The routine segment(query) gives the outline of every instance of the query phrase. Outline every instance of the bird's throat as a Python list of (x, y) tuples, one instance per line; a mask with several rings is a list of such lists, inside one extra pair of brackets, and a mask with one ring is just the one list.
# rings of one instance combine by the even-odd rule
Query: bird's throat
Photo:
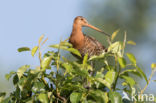
[(83, 26), (79, 25), (74, 24), (73, 27), (73, 29), (71, 34), (70, 41), (73, 45), (74, 47), (78, 49), (82, 47), (84, 42), (84, 36), (82, 31), (82, 27)]
[(79, 35), (81, 32), (83, 35), (82, 30), (82, 26), (77, 24), (73, 24), (72, 35)]

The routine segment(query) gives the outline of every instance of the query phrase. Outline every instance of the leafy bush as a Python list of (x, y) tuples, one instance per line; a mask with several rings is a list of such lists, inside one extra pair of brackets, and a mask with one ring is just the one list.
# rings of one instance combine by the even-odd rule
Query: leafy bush
[[(48, 40), (46, 39), (43, 41), (44, 36), (43, 35), (40, 37), (38, 45), (31, 49), (27, 47), (23, 47), (18, 49), (19, 52), (30, 51), (33, 56), (38, 52), (40, 62), (40, 66), (36, 66), (36, 67), (28, 65), (21, 66), (16, 72), (13, 71), (6, 75), (6, 79), (9, 80), (12, 76), (15, 89), (10, 95), (10, 96), (5, 98), (5, 93), (0, 93), (0, 99), (1, 103), (43, 103), (61, 103), (61, 102), (65, 103), (69, 102), (74, 103), (80, 103), (78, 102), (85, 103), (121, 103), (125, 101), (122, 98), (122, 94), (123, 90), (126, 94), (130, 95), (133, 90), (138, 90), (136, 85), (139, 83), (133, 77), (139, 77), (143, 77), (148, 85), (149, 81), (146, 76), (142, 70), (137, 64), (135, 57), (132, 53), (124, 53), (124, 50), (127, 43), (132, 45), (136, 44), (132, 41), (126, 41), (126, 34), (123, 42), (119, 41), (115, 42), (113, 40), (118, 32), (113, 32), (111, 40), (108, 40), (110, 44), (108, 48), (108, 52), (104, 52), (104, 53), (98, 56), (92, 56), (89, 60), (86, 54), (83, 60), (72, 61), (60, 55), (60, 50), (65, 50), (70, 52), (78, 56), (81, 56), (78, 50), (74, 49), (71, 44), (66, 41), (68, 40), (62, 41), (56, 45), (50, 45), (49, 47), (53, 48), (57, 48), (57, 50), (49, 51), (42, 56), (41, 48), (43, 44)], [(95, 65), (90, 65), (92, 61), (95, 64), (97, 61), (99, 61), (104, 65), (98, 69), (93, 66)], [(152, 68), (156, 67), (154, 63)], [(146, 88), (140, 92), (143, 93)], [(91, 70), (93, 74), (89, 73)], [(136, 76), (132, 76), (132, 74)]]

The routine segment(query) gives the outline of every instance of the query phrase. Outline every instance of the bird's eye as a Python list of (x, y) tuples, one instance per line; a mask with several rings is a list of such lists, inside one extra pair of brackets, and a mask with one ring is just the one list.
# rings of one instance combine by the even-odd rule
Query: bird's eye
[(83, 18), (80, 19), (83, 20)]

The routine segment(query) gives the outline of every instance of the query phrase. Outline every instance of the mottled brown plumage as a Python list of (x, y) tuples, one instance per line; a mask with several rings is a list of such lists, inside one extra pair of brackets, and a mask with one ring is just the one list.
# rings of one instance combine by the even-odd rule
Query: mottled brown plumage
[(88, 53), (88, 57), (90, 57), (94, 55), (98, 55), (105, 51), (106, 50), (105, 47), (94, 38), (89, 36), (84, 35), (84, 42), (85, 40), (83, 47), (82, 47), (79, 49), (78, 49), (82, 57), (84, 57), (86, 53)]
[(96, 30), (100, 32), (101, 32), (105, 33), (104, 32), (97, 28), (89, 24), (88, 24), (87, 20), (83, 17), (81, 16), (79, 16), (74, 19), (73, 28), (69, 41), (73, 46), (73, 48), (77, 49), (77, 51), (78, 49), (82, 57), (84, 57), (84, 55), (88, 53), (88, 57), (90, 57), (94, 55), (98, 55), (105, 51), (106, 51), (105, 47), (99, 42), (94, 38), (89, 36), (84, 35), (82, 31), (82, 27), (87, 26), (85, 27), (89, 27)]

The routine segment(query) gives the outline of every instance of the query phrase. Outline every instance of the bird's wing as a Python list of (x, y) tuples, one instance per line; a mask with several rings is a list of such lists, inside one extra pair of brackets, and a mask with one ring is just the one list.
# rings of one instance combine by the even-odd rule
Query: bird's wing
[(85, 35), (86, 37), (86, 38), (90, 39), (91, 43), (97, 47), (99, 49), (104, 49), (105, 48), (99, 41), (94, 38), (95, 37)]

